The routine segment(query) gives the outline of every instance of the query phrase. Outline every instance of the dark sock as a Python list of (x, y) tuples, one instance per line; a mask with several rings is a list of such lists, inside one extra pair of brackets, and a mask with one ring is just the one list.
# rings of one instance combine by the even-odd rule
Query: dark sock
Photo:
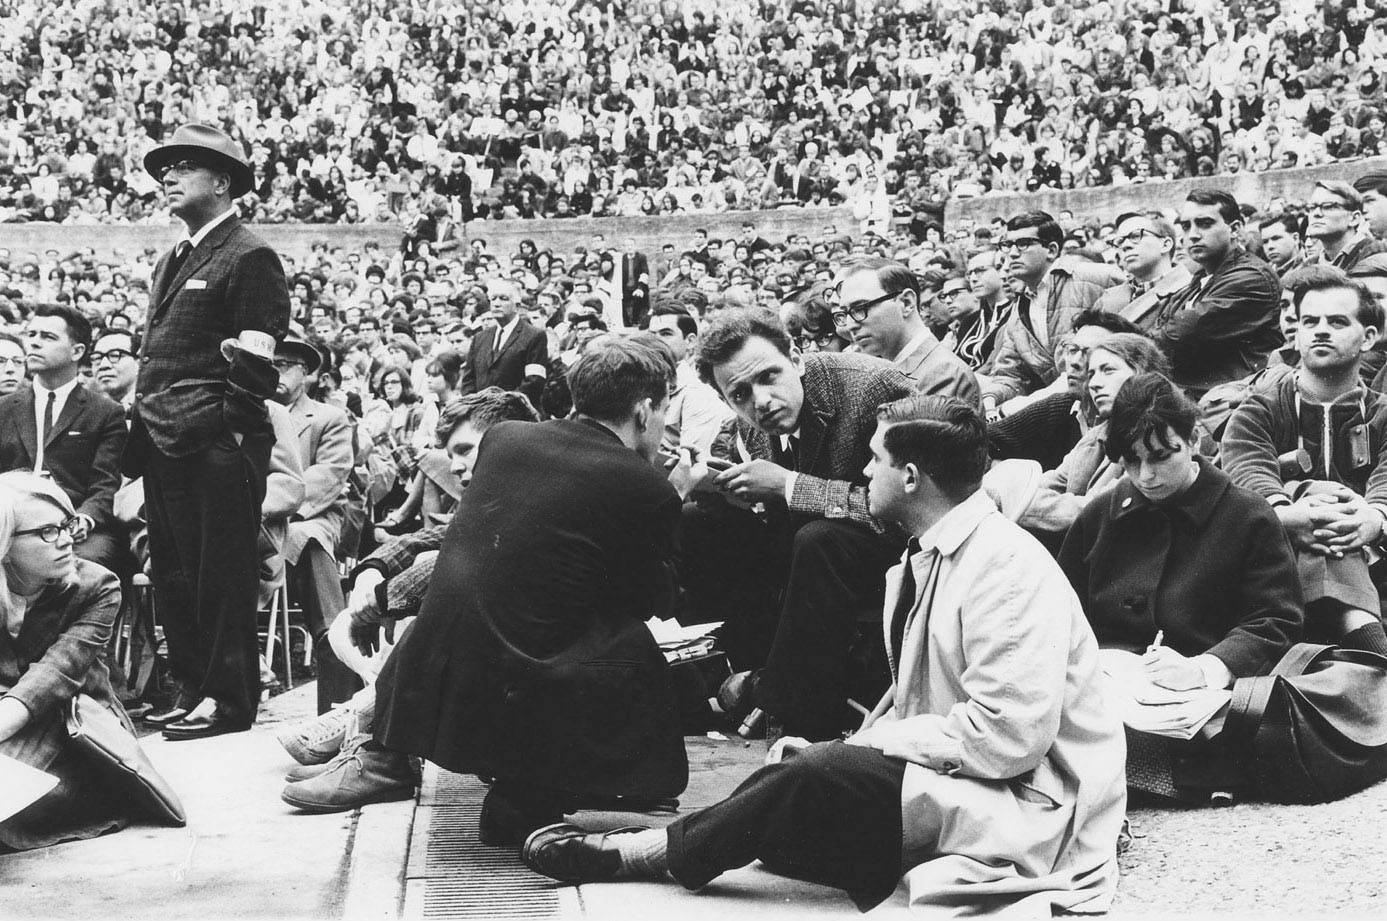
[(1340, 643), (1341, 647), (1373, 652), (1387, 657), (1387, 635), (1381, 623), (1374, 622), (1353, 630), (1343, 637)]

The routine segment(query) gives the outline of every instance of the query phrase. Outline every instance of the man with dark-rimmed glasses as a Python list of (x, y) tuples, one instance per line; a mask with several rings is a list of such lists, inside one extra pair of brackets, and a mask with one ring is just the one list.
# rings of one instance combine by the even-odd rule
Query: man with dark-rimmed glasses
[(1174, 226), (1158, 212), (1130, 212), (1118, 216), (1114, 236), (1120, 265), (1128, 275), (1128, 281), (1105, 291), (1096, 305), (1098, 309), (1118, 314), (1139, 325), (1150, 325), (1165, 299), (1178, 292), (1190, 282), (1190, 272), (1183, 265), (1173, 262), (1180, 243)]
[(1005, 234), (999, 246), (1008, 274), (1021, 284), (1013, 317), (1002, 331), (993, 371), (982, 384), (984, 408), (990, 423), (1022, 407), (1026, 401), (1015, 399), (1033, 394), (1058, 379), (1058, 365), (1055, 349), (1071, 328), (1074, 315), (1093, 306), (1106, 289), (1122, 280), (1115, 270), (1061, 255), (1065, 234), (1054, 218), (1045, 212), (1035, 211), (1015, 215), (1007, 221)]
[(977, 381), (970, 369), (932, 334), (921, 313), (921, 294), (918, 276), (903, 264), (879, 257), (862, 257), (846, 264), (839, 272), (827, 294), (835, 327), (851, 338), (863, 353), (890, 361), (912, 381), (919, 392), (954, 397), (975, 406), (981, 406)]

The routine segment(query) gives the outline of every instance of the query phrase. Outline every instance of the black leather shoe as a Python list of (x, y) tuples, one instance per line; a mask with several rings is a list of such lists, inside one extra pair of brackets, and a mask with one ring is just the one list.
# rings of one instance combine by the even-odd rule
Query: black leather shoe
[(169, 741), (180, 741), (207, 738), (224, 734), (246, 731), (250, 728), (247, 724), (233, 720), (219, 710), (208, 716), (190, 716), (164, 726), (163, 737)]
[(142, 721), (150, 726), (163, 727), (183, 719), (189, 714), (191, 708), (176, 704), (168, 709), (161, 711), (147, 713), (142, 717)]
[(521, 805), (493, 787), (484, 798), (479, 817), (478, 831), (480, 843), (489, 847), (519, 848), (530, 834), (539, 828), (562, 821), (564, 814), (563, 808), (535, 809), (532, 804)]
[(533, 871), (561, 881), (579, 883), (606, 881), (616, 878), (620, 870), (621, 862), (616, 846), (608, 840), (610, 835), (647, 830), (644, 826), (623, 827), (606, 832), (590, 833), (579, 827), (565, 822), (537, 829), (526, 840), (521, 851), (522, 861)]

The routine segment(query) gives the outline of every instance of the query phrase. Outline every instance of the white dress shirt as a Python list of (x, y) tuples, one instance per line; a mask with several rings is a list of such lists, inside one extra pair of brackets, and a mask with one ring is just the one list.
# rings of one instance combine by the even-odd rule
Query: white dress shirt
[(52, 421), (55, 427), (69, 397), (79, 382), (75, 377), (67, 383), (51, 391), (36, 380), (33, 382), (34, 402), (36, 421), (36, 450), (34, 471), (38, 473), (43, 471), (44, 467), (45, 450), (43, 424), (45, 407), (50, 393), (54, 393), (54, 402), (52, 414)]

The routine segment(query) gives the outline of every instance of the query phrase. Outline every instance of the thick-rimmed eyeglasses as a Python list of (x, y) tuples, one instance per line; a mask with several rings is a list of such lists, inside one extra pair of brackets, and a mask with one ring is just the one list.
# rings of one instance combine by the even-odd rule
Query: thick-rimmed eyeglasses
[(112, 349), (105, 352), (94, 352), (90, 355), (93, 366), (98, 365), (106, 361), (114, 364), (134, 354), (130, 351), (121, 349)]
[(182, 160), (168, 165), (159, 170), (158, 177), (161, 181), (170, 174), (181, 175), (186, 175), (194, 173), (206, 167), (202, 164), (192, 160)]
[(1159, 235), (1145, 228), (1141, 228), (1115, 238), (1115, 244), (1119, 246), (1128, 244), (1133, 245), (1139, 243), (1142, 237), (1149, 235), (1154, 237)]
[(306, 369), (307, 366), (305, 362), (291, 359), (275, 359), (272, 364), (277, 371), (283, 372), (297, 366)]
[(37, 535), (41, 541), (51, 544), (55, 543), (63, 532), (71, 536), (79, 524), (78, 516), (73, 516), (58, 524), (52, 524), (37, 528), (14, 531), (14, 536), (27, 535)]
[(1018, 253), (1027, 248), (1033, 245), (1041, 243), (1040, 237), (1027, 237), (1023, 238), (1003, 241), (999, 246), (1000, 251), (1006, 253)]
[(860, 323), (864, 321), (871, 308), (896, 297), (900, 292), (885, 294), (877, 298), (868, 301), (864, 301), (842, 306), (841, 310), (833, 310), (830, 314), (836, 327), (846, 327), (849, 317), (855, 322)]
[(1322, 202), (1320, 203), (1310, 203), (1306, 208), (1307, 214), (1322, 214), (1328, 211), (1350, 210), (1346, 204), (1339, 202)]
[(805, 330), (798, 338), (798, 344), (802, 350), (817, 351), (831, 345), (838, 336), (832, 331), (816, 332)]
[(958, 287), (941, 291), (935, 298), (942, 303), (949, 303), (955, 300), (955, 299), (969, 290), (967, 287)]

